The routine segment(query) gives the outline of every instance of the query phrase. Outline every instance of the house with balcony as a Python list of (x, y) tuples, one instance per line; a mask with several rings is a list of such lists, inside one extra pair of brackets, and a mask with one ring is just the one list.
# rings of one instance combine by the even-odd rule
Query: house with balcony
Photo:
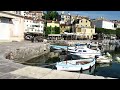
[(75, 31), (78, 39), (79, 38), (83, 38), (92, 39), (93, 37), (92, 38), (93, 34), (95, 34), (95, 27), (93, 27), (92, 28), (91, 23), (89, 19), (90, 18), (80, 18), (82, 19), (77, 19), (75, 22)]
[(44, 30), (44, 20), (39, 19), (35, 20), (33, 19), (35, 18), (29, 17), (24, 17), (24, 23), (25, 31), (23, 32), (28, 33), (26, 32), (33, 33), (38, 33), (43, 34)]
[(64, 34), (62, 33), (67, 32), (71, 33), (72, 31), (72, 24), (68, 24), (64, 23), (66, 24), (60, 24), (60, 34)]
[(20, 15), (16, 14), (12, 13), (14, 12), (0, 11), (0, 41), (3, 42), (19, 41), (25, 40), (24, 39), (24, 17)]
[(60, 16), (61, 16), (60, 24), (64, 24), (67, 23), (71, 24), (71, 14), (68, 12), (66, 15), (63, 11)]

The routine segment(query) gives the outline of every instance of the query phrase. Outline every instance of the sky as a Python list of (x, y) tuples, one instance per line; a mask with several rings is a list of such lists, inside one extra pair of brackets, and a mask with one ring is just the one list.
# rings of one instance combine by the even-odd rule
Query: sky
[[(91, 18), (92, 19), (101, 17), (101, 16), (107, 19), (112, 20), (120, 20), (120, 11), (65, 11), (66, 14), (68, 12), (72, 14), (70, 15), (77, 15), (77, 14), (81, 16), (87, 16)], [(60, 13), (61, 13), (61, 11), (57, 11)]]

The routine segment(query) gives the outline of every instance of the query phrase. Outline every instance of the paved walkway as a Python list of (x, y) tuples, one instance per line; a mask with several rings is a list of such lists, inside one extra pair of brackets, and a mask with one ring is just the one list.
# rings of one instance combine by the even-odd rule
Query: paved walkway
[(0, 79), (111, 79), (109, 78), (105, 78), (100, 76), (96, 76), (84, 74), (75, 73), (71, 72), (60, 71), (44, 68), (32, 66), (23, 65), (18, 63), (16, 63), (11, 60), (5, 59), (4, 55), (7, 51), (8, 50), (12, 48), (23, 47), (21, 46), (26, 46), (26, 47), (30, 45), (37, 45), (41, 43), (22, 42), (13, 42), (11, 43), (0, 43)]

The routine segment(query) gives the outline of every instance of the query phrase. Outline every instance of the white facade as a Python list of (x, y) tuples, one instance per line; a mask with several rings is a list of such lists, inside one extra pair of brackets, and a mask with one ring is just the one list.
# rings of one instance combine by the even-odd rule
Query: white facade
[(97, 20), (92, 22), (93, 24), (94, 26), (95, 24), (95, 27), (99, 28), (112, 29), (114, 30), (115, 28), (114, 27), (114, 23), (109, 21), (101, 20)]
[(7, 12), (1, 11), (0, 14), (0, 41), (4, 42), (5, 41), (9, 41), (7, 42), (12, 41), (20, 41), (24, 40), (24, 18), (19, 15), (13, 14), (12, 16), (11, 12)]
[(24, 25), (25, 31), (23, 32), (29, 32), (29, 28), (31, 28), (33, 23), (33, 20), (29, 19), (24, 19)]
[(38, 33), (43, 33), (44, 29), (44, 22), (43, 21), (35, 22), (33, 20), (29, 19), (25, 19), (24, 22), (25, 31), (24, 32)]

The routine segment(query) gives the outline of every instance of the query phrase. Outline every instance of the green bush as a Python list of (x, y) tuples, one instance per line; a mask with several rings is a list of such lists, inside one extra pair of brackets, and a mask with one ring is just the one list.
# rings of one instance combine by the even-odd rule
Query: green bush
[(116, 34), (116, 30), (107, 29), (101, 28), (95, 28), (95, 32), (97, 33), (110, 34)]

